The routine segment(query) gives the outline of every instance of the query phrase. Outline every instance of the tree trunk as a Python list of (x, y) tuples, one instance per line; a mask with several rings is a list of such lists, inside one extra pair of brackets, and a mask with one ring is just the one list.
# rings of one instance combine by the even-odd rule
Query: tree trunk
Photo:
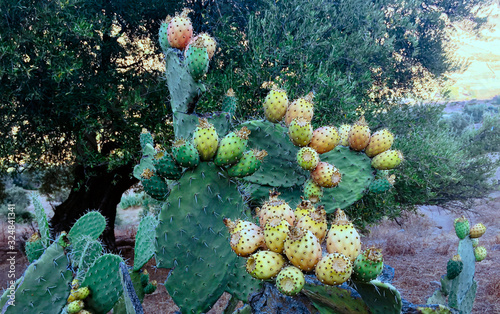
[(108, 172), (107, 165), (90, 168), (85, 168), (80, 165), (76, 167), (74, 183), (68, 199), (56, 207), (54, 216), (51, 221), (52, 229), (54, 233), (58, 233), (62, 231), (68, 231), (78, 218), (90, 210), (97, 210), (106, 218), (107, 222), (106, 228), (101, 237), (106, 248), (111, 251), (116, 251), (114, 228), (116, 213), (116, 208), (120, 201), (122, 194), (134, 184), (138, 181), (131, 175), (133, 170), (133, 164), (131, 163)]

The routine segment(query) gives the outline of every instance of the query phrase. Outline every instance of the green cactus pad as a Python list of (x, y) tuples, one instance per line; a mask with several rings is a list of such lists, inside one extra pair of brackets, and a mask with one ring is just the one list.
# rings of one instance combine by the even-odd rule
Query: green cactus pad
[(451, 282), (448, 300), (448, 304), (449, 306), (460, 310), (464, 308), (472, 308), (472, 305), (475, 298), (475, 292), (477, 288), (477, 284), (474, 280), (475, 266), (475, 257), (471, 239), (468, 237), (459, 241), (458, 249), (458, 253), (460, 256), (463, 263), (463, 269), (457, 277), (450, 281)]
[(93, 239), (97, 239), (101, 235), (104, 230), (106, 226), (106, 220), (102, 214), (97, 211), (91, 211), (86, 214), (80, 217), (72, 227), (68, 233), (67, 237), (71, 242), (75, 242), (79, 238), (83, 236), (88, 236)]
[(88, 287), (91, 292), (90, 296), (86, 299), (86, 308), (97, 313), (106, 313), (113, 308), (113, 305), (117, 302), (123, 291), (120, 276), (120, 263), (123, 261), (121, 257), (113, 254), (106, 254), (101, 256), (100, 256), (88, 270), (82, 283), (81, 286)]
[(100, 242), (96, 240), (89, 236), (82, 236), (75, 241), (72, 245), (72, 248), (70, 256), (73, 266), (78, 268), (76, 278), (81, 280), (88, 269), (101, 254), (102, 254), (103, 248)]
[(44, 252), (45, 248), (42, 243), (42, 241), (40, 238), (34, 241), (27, 241), (25, 244), (25, 252), (28, 259), (29, 263), (31, 263), (40, 257)]
[(360, 294), (363, 300), (368, 306), (372, 314), (380, 314), (401, 313), (402, 309), (402, 302), (400, 294), (396, 288), (390, 284), (375, 280), (373, 280), (368, 283), (356, 282), (355, 287), (356, 291)]
[(200, 159), (199, 154), (193, 143), (187, 140), (180, 139), (174, 142), (172, 146), (172, 154), (176, 162), (183, 167), (189, 168), (193, 168), (199, 165)]
[(370, 310), (363, 300), (358, 296), (353, 295), (351, 291), (337, 286), (330, 286), (309, 280), (306, 280), (306, 283), (302, 291), (312, 302), (316, 308), (321, 313), (346, 313), (344, 314), (353, 313), (370, 313)]
[[(135, 292), (141, 303), (143, 301), (145, 294), (144, 287), (141, 282), (141, 279), (142, 273), (134, 271), (129, 271), (129, 273)], [(125, 297), (126, 296), (122, 295), (114, 306), (113, 309), (113, 314), (128, 314), (126, 307), (125, 301)]]
[(158, 175), (168, 180), (176, 180), (180, 178), (182, 174), (182, 168), (175, 162), (173, 157), (169, 153), (165, 152), (160, 152), (155, 159), (155, 167), (157, 175)]
[(209, 60), (208, 56), (207, 49), (203, 47), (197, 47), (190, 45), (186, 52), (186, 57), (184, 61), (188, 71), (196, 82), (199, 80), (207, 73), (209, 65)]
[[(154, 150), (154, 154), (153, 155), (151, 151), (149, 155), (144, 155), (141, 159), (139, 164), (134, 167), (134, 169), (133, 174), (136, 179), (141, 180), (142, 178), (142, 174), (146, 168), (154, 172), (155, 170), (155, 165), (154, 167), (155, 161), (153, 156), (157, 153), (156, 152), (152, 147), (150, 148)], [(147, 146), (152, 146), (148, 144)]]
[(160, 46), (164, 52), (171, 48), (171, 47), (168, 41), (168, 27), (169, 23), (165, 22), (163, 22), (160, 24), (159, 33), (159, 42)]
[[(174, 124), (174, 130), (175, 138), (192, 138), (195, 130), (199, 122), (199, 117), (196, 115), (187, 114), (180, 112), (176, 112), (173, 114)], [(223, 113), (215, 114), (206, 117), (209, 123), (213, 124), (218, 134), (225, 134), (228, 132), (230, 124), (230, 118), (227, 114)]]
[(42, 204), (39, 199), (39, 195), (37, 193), (33, 193), (32, 196), (32, 201), (34, 206), (35, 212), (35, 216), (37, 221), (39, 232), (40, 234), (43, 247), (48, 247), (50, 242), (50, 231), (48, 222), (46, 214)]
[(147, 155), (148, 150), (147, 146), (148, 144), (152, 147), (154, 147), (154, 142), (152, 134), (144, 129), (143, 128), (143, 132), (141, 132), (140, 137), (140, 145), (144, 154), (145, 152)]
[(147, 216), (142, 219), (139, 225), (138, 230), (136, 236), (136, 240), (134, 252), (134, 265), (133, 270), (136, 271), (140, 270), (151, 258), (154, 254), (155, 250), (154, 242), (155, 238), (155, 229), (158, 223), (158, 221), (155, 217), (151, 216)]
[(222, 112), (225, 112), (229, 114), (229, 116), (234, 118), (237, 109), (238, 103), (233, 90), (231, 88), (226, 94), (223, 100), (222, 105)]
[(432, 296), (428, 298), (427, 303), (428, 304), (441, 304), (446, 305), (447, 303), (447, 298), (446, 296), (441, 290), (437, 289), (433, 294)]
[[(122, 261), (120, 264), (120, 277), (123, 289), (123, 295), (126, 311), (128, 313), (143, 314), (144, 312), (142, 306), (141, 301), (137, 295), (134, 285), (126, 265)], [(139, 289), (142, 290), (142, 287)]]

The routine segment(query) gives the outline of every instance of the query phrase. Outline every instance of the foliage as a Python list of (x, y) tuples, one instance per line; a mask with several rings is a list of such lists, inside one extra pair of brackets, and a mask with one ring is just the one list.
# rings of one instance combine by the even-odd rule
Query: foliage
[(15, 215), (15, 219), (17, 223), (24, 223), (29, 222), (33, 220), (33, 215), (25, 209), (30, 205), (30, 199), (29, 199), (26, 191), (20, 187), (13, 185), (6, 188), (5, 191), (5, 198), (0, 203), (0, 214), (6, 221), (8, 216), (9, 210), (9, 205), (13, 206)]

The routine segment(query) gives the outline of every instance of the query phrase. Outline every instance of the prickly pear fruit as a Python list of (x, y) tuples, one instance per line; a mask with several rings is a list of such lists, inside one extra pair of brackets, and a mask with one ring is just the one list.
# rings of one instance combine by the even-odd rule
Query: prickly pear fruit
[(196, 128), (193, 135), (193, 143), (199, 153), (201, 161), (207, 161), (212, 159), (216, 153), (218, 146), (218, 135), (215, 127), (204, 118), (199, 118), (199, 124)]
[(318, 279), (323, 283), (329, 285), (339, 285), (343, 283), (349, 279), (351, 275), (352, 271), (352, 262), (345, 256), (341, 253), (330, 253), (322, 258), (317, 264), (315, 269), (315, 273)]
[(318, 128), (313, 132), (313, 136), (310, 143), (309, 142), (309, 147), (313, 148), (320, 154), (328, 152), (335, 148), (340, 142), (340, 138), (339, 133), (336, 127), (332, 126), (325, 126)]
[(193, 29), (191, 21), (188, 15), (192, 10), (184, 8), (180, 15), (176, 14), (170, 21), (168, 24), (168, 41), (170, 46), (182, 50), (187, 46), (191, 39), (193, 34)]
[(460, 255), (455, 255), (448, 261), (447, 266), (447, 278), (451, 280), (455, 278), (459, 275), (463, 268), (463, 263), (461, 259)]
[(173, 157), (177, 163), (183, 167), (190, 168), (197, 167), (200, 161), (200, 157), (198, 152), (193, 144), (189, 141), (183, 139), (179, 139), (174, 141), (172, 145), (172, 153)]
[(454, 226), (456, 234), (459, 239), (463, 239), (468, 235), (469, 235), (470, 230), (470, 226), (469, 221), (464, 217), (466, 216), (462, 216), (454, 220)]
[(257, 279), (266, 280), (276, 276), (285, 264), (285, 258), (280, 254), (275, 252), (269, 251), (260, 251), (250, 256), (247, 260), (246, 267), (247, 272), (252, 276)]
[(300, 269), (294, 266), (288, 266), (281, 269), (276, 278), (276, 286), (278, 290), (282, 293), (286, 295), (291, 296), (295, 295), (301, 291), (305, 283), (305, 279), (304, 275)]
[(182, 168), (175, 162), (173, 157), (168, 153), (164, 151), (160, 151), (162, 152), (157, 153), (155, 157), (155, 161), (154, 165), (157, 174), (165, 179), (170, 180), (178, 180), (182, 175)]
[(401, 163), (404, 159), (402, 153), (398, 150), (388, 150), (386, 151), (381, 153), (372, 158), (371, 166), (375, 168), (381, 170), (389, 170), (395, 168), (401, 164)]
[(141, 286), (144, 287), (148, 285), (150, 277), (148, 272), (147, 269), (144, 269), (140, 276), (140, 278)]
[(244, 127), (239, 130), (235, 132), (231, 132), (224, 137), (220, 142), (220, 143), (214, 162), (218, 166), (225, 166), (233, 164), (238, 162), (242, 157), (247, 145), (248, 139), (250, 132), (247, 127)]
[(292, 264), (304, 271), (309, 271), (313, 269), (321, 258), (322, 254), (320, 242), (311, 231), (300, 228), (292, 228), (286, 240), (285, 239), (284, 251), (287, 257)]
[(340, 172), (335, 166), (330, 164), (326, 162), (319, 162), (316, 168), (311, 172), (311, 177), (313, 181), (317, 184), (322, 187), (329, 188), (337, 186), (340, 182), (342, 177)]
[(300, 220), (303, 217), (307, 215), (310, 215), (315, 209), (312, 202), (309, 200), (302, 200), (301, 203), (299, 203), (294, 212), (296, 221)]
[(169, 47), (170, 49), (170, 45), (168, 41), (168, 26), (172, 18), (172, 17), (168, 15), (165, 20), (161, 22), (159, 30), (159, 42), (161, 47), (163, 51), (166, 51)]
[(83, 287), (76, 289), (72, 289), (69, 296), (67, 301), (68, 303), (72, 302), (76, 300), (82, 300), (86, 298), (90, 293), (90, 291), (88, 287)]
[(313, 129), (311, 123), (303, 118), (300, 117), (296, 118), (290, 123), (288, 132), (290, 139), (294, 145), (301, 147), (306, 146), (310, 143), (313, 135)]
[(312, 148), (310, 147), (303, 147), (298, 151), (297, 156), (297, 162), (300, 167), (306, 170), (314, 170), (319, 162), (320, 160), (318, 153)]
[(152, 134), (144, 128), (143, 128), (141, 133), (140, 136), (140, 144), (143, 151), (148, 143), (149, 144), (154, 147), (154, 142)]
[(278, 253), (282, 253), (284, 248), (284, 242), (286, 239), (290, 230), (290, 224), (285, 220), (278, 217), (271, 217), (267, 222), (264, 228), (264, 237), (267, 248), (271, 251)]
[(345, 146), (349, 146), (348, 137), (352, 126), (347, 124), (343, 124), (339, 127), (338, 131), (339, 131), (340, 142), (339, 140), (339, 145)]
[(473, 248), (476, 248), (478, 246), (479, 242), (478, 238), (472, 238), (471, 240)]
[(167, 184), (164, 179), (155, 174), (154, 172), (149, 169), (145, 169), (141, 175), (141, 182), (146, 193), (155, 199), (160, 200), (165, 200), (169, 194), (170, 190)]
[(265, 99), (263, 104), (264, 112), (266, 119), (271, 122), (276, 123), (282, 120), (286, 113), (289, 103), (288, 98), (285, 91), (281, 89), (273, 88), (268, 94)]
[(201, 79), (208, 71), (209, 65), (209, 58), (207, 50), (204, 46), (202, 37), (192, 41), (191, 42), (186, 50), (184, 63), (188, 71), (191, 75), (194, 80), (197, 81)]
[(327, 226), (326, 212), (323, 205), (319, 205), (316, 209), (297, 220), (295, 227), (299, 227), (311, 231), (318, 239), (320, 243), (321, 243), (325, 237), (328, 231)]
[(369, 189), (370, 192), (377, 194), (383, 193), (391, 189), (393, 186), (387, 178), (383, 178), (379, 179), (376, 179), (370, 184)]
[(75, 314), (92, 314), (90, 311), (83, 309), (78, 312)]
[(230, 234), (232, 234), (240, 231), (246, 229), (252, 229), (259, 230), (262, 228), (252, 222), (239, 219), (233, 222), (232, 220), (228, 218), (224, 218), (223, 221), (226, 226), (227, 227)]
[(323, 188), (319, 185), (313, 180), (311, 179), (307, 179), (304, 184), (303, 189), (304, 198), (312, 202), (313, 203), (318, 203), (321, 199), (323, 196)]
[(387, 129), (383, 129), (376, 132), (371, 135), (370, 140), (367, 147), (365, 148), (365, 152), (368, 157), (373, 157), (378, 154), (390, 149), (394, 141), (394, 135)]
[(360, 252), (361, 246), (360, 236), (354, 227), (351, 221), (349, 221), (345, 213), (341, 209), (337, 209), (335, 215), (335, 219), (332, 224), (327, 236), (327, 249), (328, 253), (334, 253), (336, 252), (341, 253), (348, 257), (352, 262), (356, 259)]
[(234, 177), (243, 177), (251, 175), (257, 171), (260, 167), (265, 156), (267, 156), (267, 152), (264, 150), (256, 150), (255, 149), (248, 151), (244, 152), (240, 160), (234, 165), (227, 169), (229, 176)]
[(257, 249), (265, 244), (264, 239), (264, 234), (262, 228), (251, 222), (240, 220), (239, 219), (234, 222), (228, 218), (224, 218), (223, 222), (229, 230), (231, 236), (230, 241), (231, 247), (236, 254), (240, 256), (247, 256), (255, 252)]
[(313, 106), (312, 99), (314, 98), (314, 94), (311, 92), (306, 96), (295, 100), (288, 106), (285, 117), (285, 123), (288, 127), (295, 118), (301, 117), (310, 122), (313, 116)]
[(84, 305), (84, 303), (82, 300), (78, 300), (72, 302), (67, 305), (67, 313), (71, 314), (76, 313), (83, 309)]
[(223, 97), (222, 108), (222, 112), (228, 113), (232, 116), (236, 112), (238, 104), (236, 95), (233, 89), (231, 88), (227, 90), (227, 91), (224, 98)]
[(153, 280), (144, 287), (144, 293), (147, 294), (151, 294), (155, 292), (157, 288), (157, 281), (155, 280)]
[(474, 249), (474, 253), (476, 261), (479, 262), (485, 259), (487, 255), (487, 251), (485, 247), (483, 246), (478, 246)]
[(200, 46), (205, 48), (207, 52), (210, 61), (215, 53), (217, 43), (214, 38), (207, 33), (203, 32), (194, 37), (187, 47), (186, 50), (187, 51), (192, 42), (196, 42), (197, 41), (199, 42)]
[(378, 275), (382, 272), (383, 268), (383, 258), (380, 248), (379, 250), (373, 247), (366, 250), (362, 253), (358, 255), (354, 262), (353, 269), (353, 279), (366, 282), (376, 279)]
[(470, 237), (473, 238), (478, 238), (482, 236), (485, 232), (486, 231), (486, 227), (481, 223), (476, 223), (470, 230)]
[(286, 220), (293, 227), (295, 220), (295, 216), (293, 211), (288, 204), (283, 200), (277, 197), (281, 194), (275, 190), (271, 190), (269, 194), (269, 200), (265, 202), (261, 207), (256, 209), (257, 214), (259, 218), (259, 222), (260, 226), (266, 226), (267, 220), (273, 217), (277, 217)]
[(348, 137), (349, 146), (356, 151), (360, 151), (366, 148), (370, 140), (370, 130), (363, 115), (351, 128)]

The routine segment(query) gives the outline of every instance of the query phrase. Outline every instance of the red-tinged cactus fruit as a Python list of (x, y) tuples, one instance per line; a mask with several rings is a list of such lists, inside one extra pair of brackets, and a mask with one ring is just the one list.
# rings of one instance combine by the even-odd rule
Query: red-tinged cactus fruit
[(284, 242), (286, 239), (290, 230), (290, 224), (285, 220), (278, 217), (271, 217), (267, 222), (264, 228), (264, 237), (267, 248), (271, 251), (278, 253), (282, 253), (284, 248)]
[(470, 229), (470, 237), (473, 238), (478, 238), (482, 236), (486, 231), (486, 227), (481, 223), (477, 223), (471, 228)]
[(339, 170), (335, 166), (330, 164), (326, 162), (319, 162), (315, 170), (311, 171), (311, 177), (314, 182), (320, 186), (325, 188), (329, 188), (337, 186), (341, 181), (342, 176)]
[(326, 212), (323, 205), (319, 205), (316, 209), (309, 213), (296, 220), (297, 221), (295, 227), (299, 227), (311, 231), (318, 239), (320, 243), (321, 243), (325, 237), (328, 231), (327, 226)]
[(205, 118), (199, 118), (199, 124), (196, 128), (193, 135), (193, 143), (198, 151), (200, 156), (200, 160), (204, 161), (208, 161), (212, 159), (216, 153), (218, 148), (218, 135), (216, 130), (214, 126)]
[(463, 239), (469, 235), (470, 229), (470, 224), (468, 220), (462, 214), (462, 216), (454, 220), (454, 227), (456, 234), (459, 239)]
[(227, 227), (230, 234), (232, 234), (240, 231), (245, 229), (250, 230), (257, 230), (255, 231), (261, 230), (261, 227), (252, 222), (238, 219), (237, 220), (233, 222), (232, 220), (228, 218), (224, 218), (223, 221), (226, 226)]
[(243, 127), (239, 130), (228, 134), (220, 141), (220, 143), (214, 162), (218, 166), (225, 166), (233, 164), (238, 162), (241, 158), (247, 146), (248, 138), (250, 131), (247, 127)]
[(386, 151), (381, 153), (372, 158), (371, 164), (373, 168), (380, 170), (388, 170), (393, 169), (400, 165), (404, 159), (403, 155), (402, 154), (399, 150), (388, 150)]
[(327, 236), (327, 249), (328, 253), (341, 253), (348, 257), (353, 263), (359, 254), (361, 249), (361, 242), (360, 237), (357, 231), (354, 227), (351, 221), (349, 221), (344, 211), (339, 208), (335, 213), (335, 217)]
[(300, 220), (300, 219), (306, 215), (310, 215), (314, 210), (315, 212), (315, 207), (314, 207), (312, 202), (311, 201), (306, 199), (306, 200), (303, 199), (297, 206), (294, 212), (296, 221)]
[(340, 136), (338, 131), (336, 127), (332, 126), (325, 126), (318, 128), (313, 132), (313, 136), (309, 145), (309, 147), (313, 148), (320, 154), (328, 152), (335, 148), (340, 142)]
[(161, 47), (163, 51), (166, 51), (169, 47), (170, 49), (170, 45), (168, 41), (168, 26), (172, 18), (169, 14), (163, 22), (162, 20), (159, 30), (159, 42)]
[(322, 254), (321, 246), (319, 241), (311, 231), (300, 228), (292, 228), (285, 242), (284, 251), (287, 257), (292, 264), (304, 271), (312, 271), (321, 258)]
[(313, 203), (318, 203), (321, 199), (323, 196), (323, 188), (319, 185), (312, 179), (308, 179), (304, 184), (303, 189), (304, 198), (308, 200)]
[(352, 271), (352, 263), (347, 257), (340, 253), (331, 253), (322, 258), (317, 264), (315, 269), (315, 273), (318, 279), (323, 283), (329, 285), (339, 285), (343, 283), (349, 279), (351, 275)]
[(288, 266), (281, 269), (276, 278), (276, 287), (279, 291), (285, 295), (293, 296), (300, 292), (304, 286), (306, 280), (302, 271), (298, 268), (294, 266)]
[(293, 211), (290, 207), (288, 203), (283, 200), (277, 197), (281, 194), (275, 190), (271, 190), (269, 194), (269, 200), (264, 203), (261, 208), (257, 208), (256, 211), (259, 218), (259, 222), (260, 226), (265, 226), (269, 218), (274, 217), (278, 217), (287, 221), (290, 225), (294, 225), (295, 220), (295, 216)]
[(280, 254), (275, 252), (269, 251), (260, 251), (250, 256), (247, 260), (246, 267), (247, 272), (252, 276), (257, 279), (266, 280), (275, 277), (280, 271), (285, 264), (285, 258)]
[(366, 148), (370, 140), (370, 130), (363, 115), (351, 128), (348, 137), (349, 146), (356, 151), (360, 151)]
[(189, 43), (185, 51), (187, 51), (190, 45), (194, 42), (198, 42), (200, 46), (206, 48), (209, 60), (211, 60), (214, 54), (215, 54), (216, 48), (217, 43), (214, 38), (207, 33), (203, 32), (195, 36)]
[(307, 146), (310, 142), (312, 138), (313, 134), (313, 130), (312, 126), (310, 122), (303, 118), (299, 117), (300, 118), (296, 118), (290, 123), (288, 133), (289, 137), (293, 144), (300, 147)]
[(487, 251), (485, 247), (483, 246), (478, 246), (474, 249), (474, 253), (476, 261), (476, 262), (480, 262), (486, 258), (487, 256)]
[(246, 257), (255, 252), (259, 248), (265, 245), (264, 239), (264, 235), (263, 231), (260, 227), (259, 229), (243, 229), (237, 232), (231, 234), (230, 241), (230, 245), (234, 252), (239, 256)]
[(378, 275), (382, 272), (383, 268), (383, 258), (380, 248), (379, 250), (373, 247), (366, 250), (358, 256), (354, 262), (353, 267), (353, 278), (360, 281), (367, 282), (377, 278)]
[(297, 118), (301, 117), (310, 122), (312, 120), (314, 107), (312, 102), (314, 95), (311, 91), (307, 96), (299, 98), (295, 100), (288, 106), (285, 117), (285, 123), (288, 127), (292, 121)]
[(346, 146), (346, 147), (349, 146), (348, 138), (350, 130), (351, 130), (352, 126), (348, 124), (343, 124), (339, 127), (338, 131), (339, 131), (340, 142), (339, 140), (339, 145)]
[(274, 87), (268, 94), (265, 99), (263, 104), (264, 112), (266, 119), (271, 122), (276, 123), (282, 120), (286, 113), (289, 103), (288, 97), (285, 90), (279, 89)]
[(305, 170), (314, 170), (318, 164), (320, 160), (319, 155), (313, 148), (309, 147), (302, 147), (297, 153), (297, 162), (300, 167)]
[(168, 41), (171, 47), (176, 48), (182, 50), (186, 48), (192, 37), (193, 33), (193, 27), (190, 19), (188, 15), (192, 10), (184, 8), (180, 15), (176, 14), (170, 21), (168, 25)]
[(394, 135), (387, 129), (383, 129), (376, 132), (371, 135), (370, 140), (367, 147), (365, 148), (365, 152), (368, 157), (373, 157), (381, 153), (390, 149), (394, 141)]

